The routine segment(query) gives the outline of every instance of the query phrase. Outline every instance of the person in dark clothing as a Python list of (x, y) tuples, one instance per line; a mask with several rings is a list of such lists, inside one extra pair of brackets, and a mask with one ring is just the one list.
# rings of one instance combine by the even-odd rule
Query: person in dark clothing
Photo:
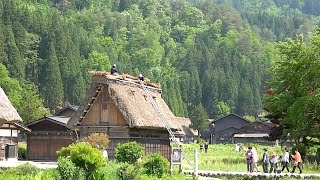
[(203, 144), (200, 144), (200, 152), (203, 152)]
[(263, 171), (264, 173), (268, 173), (269, 158), (268, 154), (268, 150), (265, 148), (264, 147), (264, 152), (262, 161), (263, 165)]
[(144, 81), (144, 76), (141, 74), (139, 74), (139, 79), (140, 81)]
[(205, 145), (205, 153), (207, 153), (208, 149), (208, 142), (206, 142)]
[(111, 75), (117, 75), (118, 71), (117, 72), (116, 64), (112, 64), (114, 65), (112, 66), (110, 72), (111, 70)]

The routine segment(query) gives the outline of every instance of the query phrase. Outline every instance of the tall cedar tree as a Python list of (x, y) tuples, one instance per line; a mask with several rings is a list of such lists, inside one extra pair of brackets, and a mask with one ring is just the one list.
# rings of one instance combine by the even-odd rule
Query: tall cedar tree
[(60, 72), (58, 59), (56, 55), (55, 49), (53, 44), (52, 41), (49, 45), (48, 55), (46, 67), (45, 68), (46, 72), (46, 76), (45, 78), (46, 82), (44, 85), (44, 96), (46, 100), (46, 104), (49, 108), (53, 110), (57, 109), (57, 106), (62, 102), (63, 96), (63, 86)]
[(192, 124), (192, 128), (197, 129), (199, 133), (198, 134), (198, 138), (200, 138), (202, 132), (206, 131), (207, 130), (209, 126), (208, 125), (209, 121), (208, 120), (209, 118), (207, 113), (202, 105), (203, 104), (198, 104), (192, 112), (191, 116), (190, 117)]
[(5, 64), (7, 67), (9, 71), (11, 76), (20, 80), (23, 80), (25, 76), (25, 66), (20, 54), (18, 47), (17, 47), (14, 35), (11, 24), (9, 23), (7, 26), (6, 24), (5, 33), (4, 32), (6, 39), (5, 41), (6, 45), (6, 53), (8, 56), (8, 64)]

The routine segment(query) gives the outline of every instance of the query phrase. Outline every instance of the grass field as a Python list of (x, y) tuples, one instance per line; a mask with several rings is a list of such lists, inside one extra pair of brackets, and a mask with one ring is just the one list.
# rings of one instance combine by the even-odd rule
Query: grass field
[[(235, 145), (231, 144), (227, 144), (225, 145), (221, 144), (215, 145), (209, 145), (208, 153), (203, 152), (199, 152), (199, 144), (187, 144), (182, 146), (184, 150), (189, 157), (193, 164), (194, 160), (194, 152), (193, 154), (194, 149), (198, 149), (198, 158), (199, 156), (198, 162), (199, 170), (227, 171), (246, 172), (245, 150), (240, 153), (235, 152)], [(311, 163), (303, 162), (303, 173), (307, 173), (314, 174), (320, 173), (320, 165), (315, 162)], [(263, 150), (264, 147), (268, 148), (269, 155), (274, 152), (280, 155), (284, 155), (279, 146), (271, 147), (266, 146), (254, 145), (258, 151), (259, 159), (262, 160)], [(182, 169), (191, 169), (193, 168), (186, 165)], [(184, 159), (182, 164), (188, 164)], [(262, 171), (262, 165), (259, 166), (260, 171)], [(289, 169), (292, 170), (292, 164)]]

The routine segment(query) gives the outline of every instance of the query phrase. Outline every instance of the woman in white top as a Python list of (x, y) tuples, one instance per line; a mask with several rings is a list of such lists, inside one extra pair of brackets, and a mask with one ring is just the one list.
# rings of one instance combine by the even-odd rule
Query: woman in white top
[(252, 148), (253, 160), (253, 172), (256, 168), (257, 172), (260, 172), (258, 166), (258, 155), (255, 147)]
[(290, 172), (288, 167), (289, 163), (289, 160), (290, 156), (287, 148), (285, 148), (284, 156), (282, 160), (283, 162), (282, 172), (283, 172), (285, 168), (286, 168), (288, 172)]

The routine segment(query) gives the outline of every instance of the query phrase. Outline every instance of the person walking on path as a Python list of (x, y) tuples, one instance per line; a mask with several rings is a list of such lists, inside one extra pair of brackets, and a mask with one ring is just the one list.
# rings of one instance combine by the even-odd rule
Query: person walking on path
[(256, 169), (257, 172), (261, 172), (260, 171), (258, 167), (258, 156), (257, 151), (255, 147), (252, 147), (253, 161), (253, 171)]
[(268, 150), (265, 148), (264, 147), (264, 152), (262, 161), (263, 163), (263, 171), (264, 173), (268, 173), (269, 158), (268, 154)]
[(248, 174), (249, 173), (252, 173), (253, 171), (253, 158), (252, 147), (249, 146), (247, 151), (246, 152), (247, 169)]
[(299, 149), (295, 149), (295, 154), (293, 156), (294, 162), (294, 166), (292, 172), (293, 173), (294, 173), (296, 168), (297, 166), (300, 172), (301, 175), (302, 173), (302, 159), (300, 154), (298, 150)]
[(279, 157), (274, 153), (271, 157), (270, 162), (270, 169), (269, 173), (276, 173), (276, 172), (278, 168)]
[(200, 147), (200, 151), (202, 154), (203, 150), (203, 144), (201, 142)]
[(288, 173), (289, 172), (290, 172), (288, 167), (289, 163), (289, 160), (290, 156), (287, 148), (285, 148), (284, 155), (282, 161), (283, 165), (281, 173), (282, 171), (283, 173), (285, 168), (286, 168)]
[(205, 153), (207, 153), (208, 149), (208, 142), (206, 142), (204, 146), (205, 148)]

